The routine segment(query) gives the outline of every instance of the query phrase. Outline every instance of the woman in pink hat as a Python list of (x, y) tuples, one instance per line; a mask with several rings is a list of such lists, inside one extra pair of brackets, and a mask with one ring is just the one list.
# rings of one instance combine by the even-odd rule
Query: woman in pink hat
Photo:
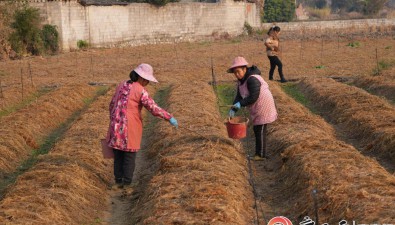
[(140, 151), (143, 127), (141, 113), (143, 105), (152, 115), (169, 121), (172, 126), (178, 127), (177, 121), (173, 116), (163, 109), (159, 107), (149, 95), (144, 87), (150, 82), (158, 82), (153, 75), (153, 68), (147, 64), (141, 64), (130, 72), (130, 80), (124, 81), (119, 84), (109, 106), (110, 116), (110, 123), (107, 135), (107, 142), (109, 147), (113, 148), (114, 156), (114, 169), (115, 181), (118, 187), (122, 188), (126, 185), (131, 185), (133, 174), (135, 167), (136, 152)]
[(247, 67), (248, 63), (243, 57), (236, 57), (233, 62), (232, 66), (228, 69), (227, 73), (233, 73), (237, 79), (237, 94), (233, 102), (233, 105), (229, 112), (229, 117), (234, 117), (236, 112), (242, 107), (248, 107), (253, 124), (253, 128), (256, 140), (256, 146), (254, 160), (262, 160), (266, 158), (266, 144), (267, 124), (274, 122), (277, 118), (277, 113), (273, 97), (269, 89), (268, 85), (261, 76), (260, 70), (255, 66)]

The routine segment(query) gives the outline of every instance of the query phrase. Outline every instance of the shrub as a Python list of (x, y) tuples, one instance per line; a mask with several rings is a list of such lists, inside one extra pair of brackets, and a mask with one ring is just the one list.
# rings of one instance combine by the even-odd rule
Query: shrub
[(27, 6), (21, 9), (17, 10), (14, 15), (14, 20), (10, 26), (15, 30), (10, 36), (9, 40), (13, 49), (20, 55), (26, 53), (30, 53), (34, 55), (40, 55), (44, 50), (43, 43), (41, 38), (40, 21), (40, 17), (38, 9)]
[(77, 45), (78, 48), (81, 49), (85, 49), (89, 47), (89, 43), (87, 41), (83, 40), (78, 40)]
[(353, 48), (357, 48), (360, 47), (360, 42), (356, 41), (352, 42), (350, 42), (350, 43), (346, 45)]
[(306, 10), (308, 13), (310, 17), (312, 17), (320, 19), (327, 19), (329, 18), (331, 13), (331, 9), (329, 7), (321, 8), (323, 9), (315, 8), (307, 7)]
[(291, 0), (266, 0), (264, 6), (264, 17), (263, 15), (264, 22), (287, 22), (292, 21), (295, 15), (295, 2)]
[(244, 29), (243, 27), (244, 32), (248, 34), (249, 35), (250, 35), (254, 34), (254, 30), (251, 25), (247, 22), (244, 23)]
[(59, 49), (59, 34), (56, 28), (56, 26), (47, 24), (43, 26), (42, 31), (42, 39), (44, 43), (44, 47), (47, 52), (53, 54), (57, 53)]

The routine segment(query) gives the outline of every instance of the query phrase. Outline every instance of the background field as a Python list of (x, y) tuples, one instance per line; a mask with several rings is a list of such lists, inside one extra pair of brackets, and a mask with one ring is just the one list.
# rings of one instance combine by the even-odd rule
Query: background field
[[(10, 124), (21, 110), (34, 109), (41, 99), (50, 99), (66, 87), (68, 91), (86, 90), (86, 94), (75, 98), (88, 106), (70, 124), (70, 128), (56, 140), (53, 148), (43, 154), (25, 171), (4, 175), (2, 182), (13, 175), (17, 178), (2, 187), (0, 223), (11, 224), (22, 224), (29, 221), (35, 224), (49, 224), (53, 221), (61, 221), (65, 224), (127, 224), (131, 222), (139, 224), (240, 224), (267, 223), (272, 216), (284, 215), (298, 223), (306, 216), (313, 218), (316, 212), (320, 215), (320, 222), (336, 223), (342, 219), (353, 220), (363, 223), (395, 223), (395, 182), (393, 161), (394, 137), (395, 41), (393, 37), (378, 37), (370, 38), (359, 36), (342, 37), (336, 36), (316, 39), (284, 39), (281, 44), (285, 77), (292, 82), (284, 84), (274, 81), (269, 82), (279, 111), (279, 120), (269, 126), (269, 162), (248, 162), (245, 155), (253, 151), (253, 140), (251, 127), (248, 138), (241, 142), (228, 140), (223, 122), (224, 114), (220, 113), (216, 94), (212, 88), (213, 74), (223, 93), (229, 94), (225, 101), (231, 100), (234, 76), (225, 72), (236, 55), (244, 56), (250, 63), (259, 67), (265, 80), (268, 76), (269, 65), (261, 38), (240, 38), (210, 42), (149, 45), (130, 48), (98, 49), (65, 53), (57, 56), (28, 58), (18, 61), (0, 62), (1, 84), (1, 124)], [(144, 62), (152, 65), (159, 84), (148, 86), (149, 93), (179, 120), (180, 129), (174, 131), (168, 123), (146, 116), (144, 148), (139, 157), (133, 194), (126, 196), (108, 189), (112, 184), (111, 161), (102, 159), (98, 140), (105, 135), (108, 122), (107, 105), (117, 83), (128, 78), (129, 70)], [(38, 146), (30, 146), (23, 154), (38, 148), (48, 133), (35, 134), (32, 128), (30, 137), (23, 136), (14, 142), (22, 149), (30, 143), (27, 138), (34, 140)], [(103, 85), (111, 88), (99, 94), (100, 98), (91, 98), (94, 87)], [(56, 113), (50, 113), (37, 117), (36, 123), (54, 119)], [(369, 106), (369, 100), (375, 108), (369, 115), (375, 119), (360, 119)], [(0, 145), (8, 149), (13, 145), (2, 139)], [(315, 207), (312, 190), (318, 190)], [(348, 97), (348, 101), (341, 102), (343, 93)], [(16, 204), (24, 198), (25, 205)], [(43, 203), (53, 195), (53, 200)], [(70, 105), (70, 111), (78, 110)], [(15, 171), (7, 165), (7, 171)], [(330, 98), (335, 94), (340, 99)], [(367, 104), (360, 108), (361, 101)], [(279, 78), (276, 70), (275, 79)]]

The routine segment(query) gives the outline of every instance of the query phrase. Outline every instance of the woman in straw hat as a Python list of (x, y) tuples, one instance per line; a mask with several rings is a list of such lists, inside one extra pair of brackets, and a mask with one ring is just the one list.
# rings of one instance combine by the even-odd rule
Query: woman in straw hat
[(237, 79), (237, 94), (233, 102), (233, 105), (229, 112), (229, 117), (234, 117), (237, 110), (243, 107), (248, 107), (253, 124), (253, 128), (256, 140), (256, 144), (254, 160), (264, 160), (266, 158), (266, 144), (267, 124), (274, 122), (277, 118), (277, 113), (273, 97), (269, 89), (268, 85), (261, 76), (260, 70), (255, 66), (247, 67), (248, 63), (244, 58), (239, 56), (234, 59), (232, 66), (228, 69), (227, 73), (233, 73)]
[(268, 34), (268, 38), (265, 41), (266, 50), (268, 58), (270, 62), (269, 80), (273, 80), (273, 76), (276, 66), (278, 67), (278, 71), (280, 76), (280, 82), (285, 83), (283, 82), (287, 82), (283, 74), (282, 65), (282, 63), (278, 56), (280, 52), (279, 49), (279, 43), (280, 27), (276, 26), (272, 26), (269, 30), (267, 34)]
[(159, 107), (149, 95), (144, 87), (150, 82), (158, 83), (153, 74), (153, 68), (148, 64), (141, 64), (130, 72), (130, 80), (124, 81), (119, 84), (113, 97), (110, 104), (110, 123), (107, 135), (107, 143), (110, 148), (113, 148), (114, 156), (114, 169), (115, 181), (118, 187), (122, 188), (126, 185), (131, 185), (133, 174), (135, 167), (136, 154), (140, 149), (143, 127), (142, 123), (141, 110), (143, 106), (153, 115), (169, 121), (172, 126), (178, 127), (177, 121), (173, 116), (163, 109)]

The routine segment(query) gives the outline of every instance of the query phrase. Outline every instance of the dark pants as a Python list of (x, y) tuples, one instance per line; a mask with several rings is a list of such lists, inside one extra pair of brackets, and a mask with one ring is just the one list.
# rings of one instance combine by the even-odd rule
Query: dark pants
[(122, 183), (127, 185), (131, 183), (132, 181), (134, 171), (135, 167), (135, 162), (137, 153), (135, 152), (128, 152), (115, 149), (114, 150), (114, 171), (115, 181), (118, 185)]
[(268, 57), (270, 61), (270, 67), (269, 76), (269, 80), (273, 80), (273, 76), (276, 66), (278, 67), (278, 71), (280, 76), (281, 81), (285, 81), (285, 80), (282, 69), (282, 63), (280, 59), (276, 56), (268, 56)]
[(267, 128), (267, 124), (263, 124), (265, 125), (257, 125), (253, 126), (256, 142), (256, 151), (255, 155), (257, 155), (261, 157), (266, 157), (266, 144)]

